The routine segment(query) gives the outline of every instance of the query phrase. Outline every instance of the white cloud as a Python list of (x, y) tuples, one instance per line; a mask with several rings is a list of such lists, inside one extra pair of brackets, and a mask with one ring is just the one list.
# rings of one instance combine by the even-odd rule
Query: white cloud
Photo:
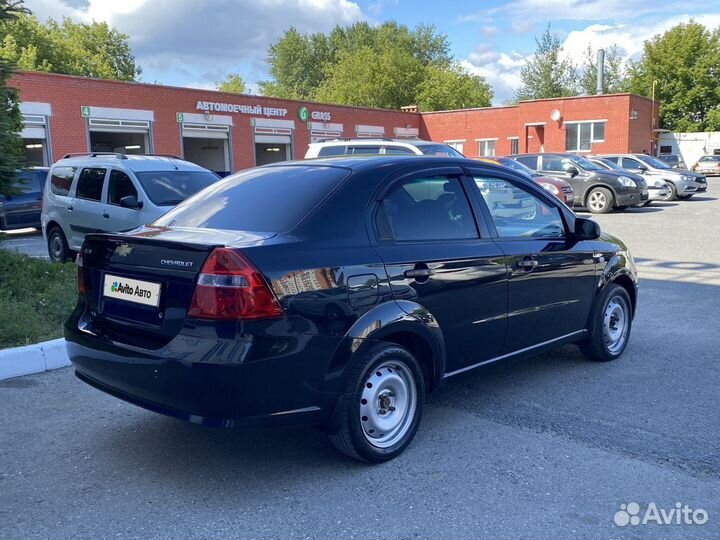
[(292, 25), (302, 32), (328, 31), (336, 25), (347, 25), (365, 18), (359, 5), (349, 0), (206, 0), (202, 2), (188, 0), (27, 0), (27, 5), (40, 18), (69, 16), (76, 20), (91, 21), (105, 21), (129, 36), (129, 41), (138, 62), (144, 68), (163, 78), (165, 73), (182, 73), (194, 81), (199, 77), (210, 81), (219, 80), (228, 72), (251, 71), (262, 77), (267, 46)]
[(491, 86), (494, 92), (493, 104), (500, 105), (514, 98), (516, 89), (521, 85), (520, 70), (527, 57), (514, 51), (509, 53), (499, 52), (487, 45), (483, 44), (475, 48), (461, 64), (470, 73), (483, 76)]

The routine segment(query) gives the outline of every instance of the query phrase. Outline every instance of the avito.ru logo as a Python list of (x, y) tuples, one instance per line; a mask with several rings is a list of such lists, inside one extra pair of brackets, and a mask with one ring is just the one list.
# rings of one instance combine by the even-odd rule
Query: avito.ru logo
[(624, 527), (628, 525), (635, 526), (642, 524), (654, 523), (660, 525), (703, 525), (708, 521), (709, 517), (707, 511), (700, 509), (694, 509), (677, 501), (672, 509), (668, 510), (659, 507), (653, 502), (649, 503), (641, 517), (641, 505), (635, 502), (620, 505), (620, 510), (616, 512), (613, 519), (615, 524), (620, 527)]

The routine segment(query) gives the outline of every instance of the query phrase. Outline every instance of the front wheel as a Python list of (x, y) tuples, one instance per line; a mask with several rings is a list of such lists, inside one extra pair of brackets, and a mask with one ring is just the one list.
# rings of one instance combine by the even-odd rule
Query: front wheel
[(632, 307), (629, 295), (621, 285), (612, 284), (607, 286), (592, 316), (591, 323), (590, 336), (580, 344), (581, 352), (591, 360), (600, 361), (606, 361), (613, 360), (621, 356), (627, 345), (632, 325)]
[(591, 213), (602, 214), (610, 212), (614, 205), (614, 197), (612, 192), (605, 188), (594, 188), (589, 192), (587, 199), (587, 206)]
[(670, 201), (674, 200), (677, 196), (677, 189), (673, 183), (671, 182), (666, 182), (666, 187), (667, 185), (668, 189), (667, 195), (666, 195), (660, 199), (663, 201)]
[(329, 439), (339, 451), (352, 458), (371, 463), (381, 463), (394, 458), (403, 452), (414, 438), (422, 417), (425, 395), (425, 384), (421, 368), (414, 356), (405, 348), (392, 344), (379, 344), (364, 354), (349, 377), (346, 387), (338, 403), (338, 422)]

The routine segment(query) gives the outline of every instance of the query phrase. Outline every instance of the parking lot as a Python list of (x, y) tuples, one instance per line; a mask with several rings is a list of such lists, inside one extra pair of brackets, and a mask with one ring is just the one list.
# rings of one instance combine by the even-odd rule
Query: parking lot
[[(720, 490), (718, 320), (720, 305), (720, 189), (711, 179), (709, 193), (686, 202), (656, 203), (649, 207), (595, 217), (605, 230), (625, 240), (637, 260), (641, 279), (639, 307), (629, 347), (621, 360), (606, 364), (586, 361), (574, 347), (566, 347), (531, 360), (492, 366), (453, 379), (430, 395), (422, 426), (409, 451), (385, 465), (370, 467), (341, 458), (319, 430), (299, 428), (225, 431), (191, 425), (133, 407), (78, 382), (67, 369), (0, 382), (0, 538), (159, 538), (184, 537), (305, 538), (668, 538), (718, 538), (720, 534)], [(705, 525), (614, 525), (613, 515), (630, 501), (672, 510), (677, 502), (705, 510), (710, 517)]]

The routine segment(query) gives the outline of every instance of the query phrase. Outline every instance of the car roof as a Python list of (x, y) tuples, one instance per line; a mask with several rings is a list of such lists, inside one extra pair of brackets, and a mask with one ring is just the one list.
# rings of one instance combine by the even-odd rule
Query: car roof
[(378, 138), (346, 138), (332, 139), (311, 143), (310, 146), (336, 145), (338, 146), (352, 144), (357, 144), (361, 145), (366, 144), (371, 144), (375, 145), (380, 144), (406, 144), (412, 146), (435, 145), (445, 143), (441, 143), (419, 139), (399, 139), (376, 137)]
[(113, 167), (133, 171), (133, 172), (179, 170), (186, 171), (206, 171), (208, 170), (198, 165), (182, 159), (176, 156), (164, 155), (130, 154), (110, 154), (92, 154), (69, 155), (57, 161), (53, 166), (98, 166)]

